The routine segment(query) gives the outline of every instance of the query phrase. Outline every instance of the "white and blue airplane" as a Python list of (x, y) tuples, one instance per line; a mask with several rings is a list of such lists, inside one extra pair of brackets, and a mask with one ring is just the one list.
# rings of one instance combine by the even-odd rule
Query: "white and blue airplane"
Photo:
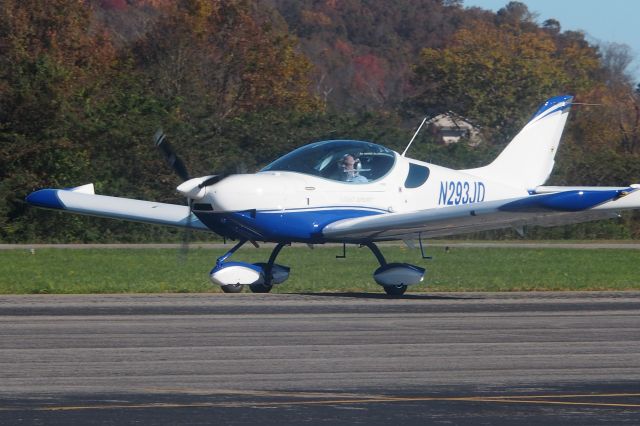
[[(572, 187), (542, 186), (551, 174), (556, 153), (572, 102), (572, 96), (558, 96), (547, 100), (493, 162), (484, 167), (462, 170), (454, 170), (412, 159), (374, 143), (351, 140), (333, 140), (313, 143), (297, 149), (274, 161), (255, 174), (216, 175), (191, 178), (162, 133), (156, 134), (156, 143), (175, 170), (185, 180), (176, 190), (188, 198), (188, 206), (96, 195), (92, 184), (66, 189), (42, 189), (29, 194), (26, 201), (34, 206), (102, 217), (210, 231), (239, 242), (219, 259), (209, 274), (211, 281), (225, 292), (239, 292), (246, 285), (254, 292), (266, 292), (289, 278), (289, 268), (274, 262), (283, 247), (295, 242), (310, 244), (339, 243), (366, 246), (373, 252), (381, 266), (374, 271), (374, 279), (390, 295), (402, 295), (408, 287), (424, 280), (425, 268), (404, 263), (388, 263), (375, 243), (402, 239), (408, 244), (425, 239), (500, 228), (520, 229), (526, 225), (552, 226), (615, 217), (623, 210), (640, 208), (640, 184), (623, 187)], [(229, 257), (247, 241), (276, 243), (267, 262), (253, 264), (231, 261)]]

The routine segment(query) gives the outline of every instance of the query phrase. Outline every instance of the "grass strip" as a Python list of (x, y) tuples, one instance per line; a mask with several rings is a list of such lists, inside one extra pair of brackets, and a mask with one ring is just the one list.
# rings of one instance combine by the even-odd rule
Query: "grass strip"
[[(433, 255), (433, 260), (422, 260), (419, 251), (399, 246), (387, 246), (382, 249), (389, 262), (407, 262), (428, 268), (424, 284), (412, 287), (412, 291), (431, 292), (464, 291), (640, 290), (640, 251), (624, 249), (596, 249), (592, 250), (544, 248), (453, 248), (447, 251), (442, 247), (432, 247), (428, 254)], [(219, 292), (219, 288), (210, 284), (208, 274), (216, 259), (224, 253), (225, 249), (191, 249), (185, 259), (177, 249), (99, 249), (63, 250), (46, 248), (33, 251), (26, 249), (0, 251), (0, 294), (40, 294), (202, 292)], [(284, 248), (277, 262), (291, 267), (291, 278), (273, 292), (322, 292), (351, 291), (380, 292), (381, 288), (374, 283), (372, 273), (379, 266), (369, 249), (347, 246), (347, 259), (335, 259), (342, 251), (342, 247)], [(269, 257), (270, 249), (246, 247), (233, 256), (235, 261), (264, 262)]]

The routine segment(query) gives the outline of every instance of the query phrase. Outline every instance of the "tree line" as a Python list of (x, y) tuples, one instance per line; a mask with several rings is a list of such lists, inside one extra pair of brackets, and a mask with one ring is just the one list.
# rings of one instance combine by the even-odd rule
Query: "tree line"
[[(0, 3), (0, 240), (4, 242), (39, 241), (140, 241), (180, 239), (171, 229), (41, 211), (24, 205), (24, 196), (36, 188), (68, 187), (93, 181), (98, 193), (177, 203), (185, 202), (172, 189), (179, 183), (153, 147), (152, 134), (162, 127), (194, 175), (225, 172), (252, 172), (293, 148), (316, 140), (346, 138), (371, 140), (402, 151), (421, 116), (453, 111), (479, 126), (484, 143), (441, 145), (433, 132), (424, 132), (411, 150), (414, 158), (454, 167), (470, 167), (487, 162), (510, 140), (542, 100), (561, 93), (575, 94), (577, 103), (591, 104), (573, 108), (550, 184), (623, 185), (640, 181), (640, 95), (626, 71), (632, 56), (624, 45), (594, 46), (581, 33), (561, 30), (560, 23), (551, 19), (539, 25), (523, 3), (512, 2), (496, 13), (464, 6), (462, 2), (439, 0), (343, 0), (339, 1), (283, 0), (127, 0), (5, 0)], [(620, 221), (532, 231), (534, 237), (582, 238), (586, 237), (631, 238), (640, 236), (638, 217), (630, 213)], [(500, 238), (509, 233), (491, 233), (489, 237)]]

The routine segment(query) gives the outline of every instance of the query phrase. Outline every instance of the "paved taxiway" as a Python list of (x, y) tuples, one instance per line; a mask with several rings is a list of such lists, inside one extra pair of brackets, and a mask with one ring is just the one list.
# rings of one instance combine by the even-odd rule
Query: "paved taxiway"
[(398, 300), (371, 294), (317, 294), (295, 295), (261, 294), (29, 296), (0, 296), (0, 424), (220, 424), (345, 423), (388, 424), (393, 422), (443, 424), (640, 424), (640, 292), (594, 293), (474, 293), (410, 294)]

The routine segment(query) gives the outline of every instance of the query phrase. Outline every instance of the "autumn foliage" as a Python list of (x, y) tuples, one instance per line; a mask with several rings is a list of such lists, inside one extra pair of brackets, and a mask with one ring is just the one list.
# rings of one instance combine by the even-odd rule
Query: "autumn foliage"
[[(594, 46), (580, 33), (564, 31), (555, 19), (539, 24), (523, 3), (511, 2), (497, 13), (464, 7), (456, 0), (263, 0), (3, 0), (0, 4), (0, 241), (128, 241), (178, 238), (170, 230), (40, 211), (26, 207), (23, 197), (35, 188), (72, 186), (93, 181), (101, 193), (183, 203), (171, 190), (178, 182), (151, 145), (151, 136), (159, 126), (165, 129), (194, 174), (255, 170), (292, 148), (319, 138), (366, 138), (401, 150), (421, 116), (453, 111), (480, 126), (485, 142), (478, 146), (441, 146), (426, 132), (412, 149), (416, 157), (465, 168), (486, 161), (502, 148), (543, 99), (563, 93), (575, 94), (577, 103), (594, 104), (574, 107), (551, 183), (621, 185), (640, 181), (640, 99), (626, 70), (631, 54), (621, 46)], [(608, 228), (571, 228), (565, 236), (639, 237), (640, 227), (631, 215)]]

